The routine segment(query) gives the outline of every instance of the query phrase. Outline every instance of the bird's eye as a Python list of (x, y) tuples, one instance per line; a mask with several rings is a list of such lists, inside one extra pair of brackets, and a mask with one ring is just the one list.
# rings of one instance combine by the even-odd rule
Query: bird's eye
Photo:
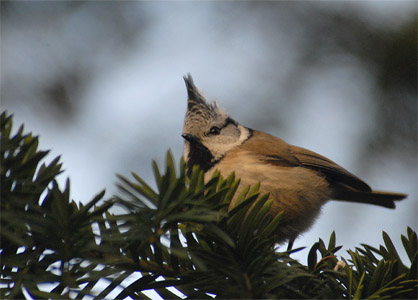
[(220, 129), (217, 127), (215, 126), (211, 128), (209, 132), (210, 135), (219, 135), (220, 133)]

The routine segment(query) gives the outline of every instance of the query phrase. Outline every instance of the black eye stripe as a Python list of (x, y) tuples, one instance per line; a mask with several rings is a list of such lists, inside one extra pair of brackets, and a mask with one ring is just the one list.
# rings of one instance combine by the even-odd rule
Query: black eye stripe
[[(211, 127), (211, 129), (215, 127), (219, 128), (220, 131), (229, 125), (232, 124), (236, 126), (238, 125), (236, 121), (229, 117), (228, 117), (225, 122), (221, 127), (216, 127), (218, 126)], [(210, 134), (210, 130), (209, 133), (207, 134)]]
[(230, 124), (232, 124), (236, 126), (238, 125), (236, 121), (229, 117), (228, 117), (225, 123), (224, 127), (225, 127)]

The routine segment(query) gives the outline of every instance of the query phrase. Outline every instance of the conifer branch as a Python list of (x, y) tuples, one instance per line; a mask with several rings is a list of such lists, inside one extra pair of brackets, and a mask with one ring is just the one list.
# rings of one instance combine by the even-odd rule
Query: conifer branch
[[(338, 260), (336, 254), (341, 248), (336, 242), (336, 233), (332, 233), (327, 244), (321, 239), (311, 247), (307, 257), (308, 264), (304, 265), (293, 259), (292, 254), (300, 249), (283, 252), (276, 251), (275, 235), (282, 219), (281, 213), (274, 218), (266, 213), (272, 204), (265, 195), (259, 195), (258, 185), (244, 189), (238, 197), (236, 206), (228, 211), (229, 203), (236, 193), (239, 182), (232, 173), (227, 179), (216, 174), (209, 182), (204, 183), (202, 171), (195, 167), (187, 177), (184, 161), (177, 169), (172, 155), (168, 153), (165, 167), (161, 170), (156, 163), (152, 163), (157, 189), (155, 190), (134, 172), (132, 180), (118, 174), (119, 195), (103, 201), (104, 190), (85, 205), (69, 200), (70, 182), (61, 190), (54, 179), (61, 173), (61, 164), (57, 158), (39, 167), (39, 162), (47, 155), (47, 151), (38, 151), (38, 138), (23, 132), (23, 125), (13, 136), (11, 116), (4, 111), (1, 115), (1, 232), (1, 270), (0, 299), (25, 298), (25, 294), (35, 298), (82, 298), (87, 295), (98, 298), (149, 298), (142, 292), (152, 289), (165, 298), (180, 298), (168, 288), (174, 287), (188, 298), (239, 298), (354, 298), (417, 298), (418, 241), (416, 232), (409, 227), (401, 239), (410, 262), (402, 261), (390, 237), (383, 231), (381, 246), (375, 247), (364, 244), (348, 252), (348, 257)], [(126, 213), (112, 214), (114, 205), (123, 208)], [(104, 281), (109, 284), (98, 289), (97, 284)], [(46, 283), (53, 284), (49, 290), (42, 288)]]

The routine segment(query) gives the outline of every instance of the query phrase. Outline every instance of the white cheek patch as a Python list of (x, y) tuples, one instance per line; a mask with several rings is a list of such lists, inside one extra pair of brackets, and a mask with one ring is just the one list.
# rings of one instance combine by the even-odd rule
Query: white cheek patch
[(229, 143), (219, 143), (211, 145), (208, 147), (214, 157), (215, 160), (218, 160), (224, 156), (227, 152), (235, 147), (240, 145), (247, 140), (250, 135), (250, 131), (242, 125), (238, 125), (237, 127), (240, 132), (240, 136), (239, 137), (235, 142)]
[(242, 144), (242, 143), (248, 139), (250, 135), (250, 131), (246, 128), (241, 125), (238, 125), (238, 128), (241, 134), (240, 133), (240, 137), (237, 144), (238, 145)]

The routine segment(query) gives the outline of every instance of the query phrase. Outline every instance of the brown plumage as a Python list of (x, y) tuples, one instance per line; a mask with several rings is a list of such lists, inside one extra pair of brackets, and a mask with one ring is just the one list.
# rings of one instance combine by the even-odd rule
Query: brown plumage
[[(274, 200), (269, 213), (276, 214), (284, 210), (284, 218), (278, 233), (278, 243), (287, 240), (292, 241), (301, 233), (311, 226), (319, 214), (321, 207), (330, 199), (378, 205), (389, 208), (395, 208), (395, 201), (403, 199), (408, 195), (399, 193), (373, 191), (367, 183), (329, 159), (314, 152), (306, 149), (288, 144), (282, 140), (266, 133), (248, 128), (239, 124), (235, 121), (216, 105), (208, 103), (195, 86), (190, 75), (185, 78), (188, 94), (188, 109), (186, 113), (182, 137), (186, 139), (184, 157), (190, 170), (197, 163), (205, 172), (205, 180), (210, 179), (215, 171), (219, 170), (222, 176), (227, 176), (233, 172), (241, 179), (237, 194), (246, 186), (260, 183), (260, 193), (270, 193), (270, 198)], [(234, 207), (237, 198), (231, 200), (230, 208)]]
[(367, 183), (329, 159), (312, 151), (299, 147), (290, 145), (278, 138), (262, 132), (253, 130), (254, 132), (253, 137), (242, 144), (248, 150), (258, 156), (265, 157), (267, 162), (277, 166), (282, 166), (295, 167), (299, 166), (311, 169), (318, 172), (326, 178), (330, 185), (332, 192), (331, 197), (335, 200), (344, 200), (377, 205), (389, 208), (395, 208), (395, 201), (403, 199), (408, 195), (402, 193), (398, 193), (377, 191), (373, 191)]

